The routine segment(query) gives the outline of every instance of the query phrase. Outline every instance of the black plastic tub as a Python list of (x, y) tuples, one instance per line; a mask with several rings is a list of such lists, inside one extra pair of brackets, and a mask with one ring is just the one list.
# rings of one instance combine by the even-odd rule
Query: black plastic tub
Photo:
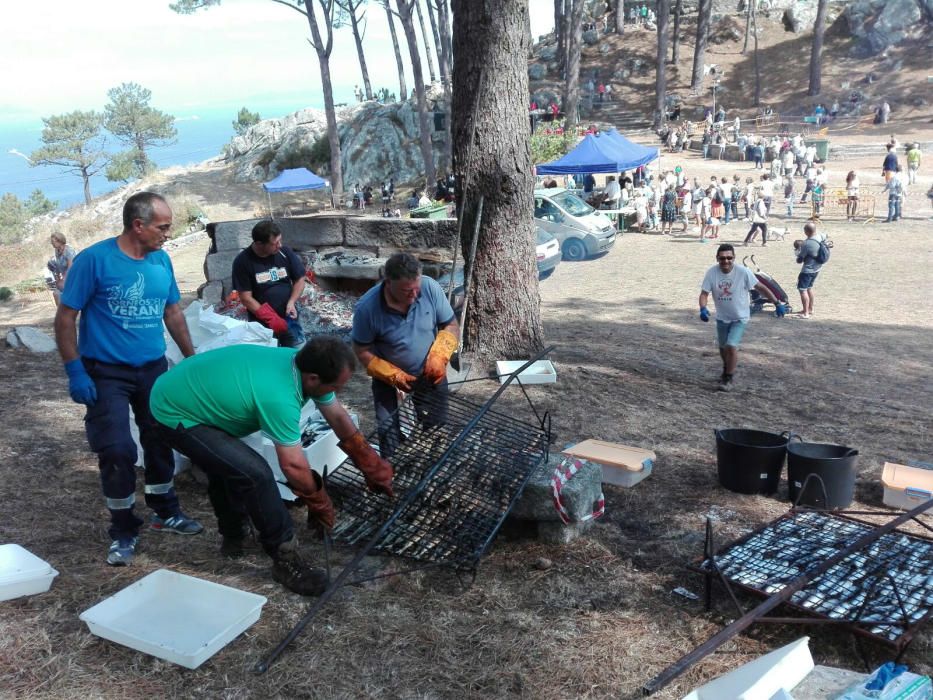
[(799, 442), (792, 442), (787, 446), (789, 495), (790, 500), (796, 504), (825, 509), (843, 509), (848, 507), (854, 499), (855, 492), (857, 449), (831, 444)]
[(779, 434), (756, 430), (738, 429), (716, 429), (715, 433), (717, 446), (717, 463), (719, 480), (722, 486), (732, 491), (744, 494), (774, 494), (777, 490), (785, 459), (790, 434), (786, 432)]

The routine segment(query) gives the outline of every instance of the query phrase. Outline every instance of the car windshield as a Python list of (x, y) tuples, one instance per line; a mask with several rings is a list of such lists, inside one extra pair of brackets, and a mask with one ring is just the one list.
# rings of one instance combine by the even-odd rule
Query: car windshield
[(567, 192), (562, 192), (552, 197), (553, 201), (564, 210), (571, 215), (576, 217), (585, 216), (593, 212), (595, 210), (574, 194)]

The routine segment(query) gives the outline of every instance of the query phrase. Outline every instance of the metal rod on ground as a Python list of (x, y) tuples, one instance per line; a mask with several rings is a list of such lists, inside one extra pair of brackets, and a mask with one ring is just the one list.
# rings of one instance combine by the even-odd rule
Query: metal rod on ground
[[(467, 151), (467, 159), (466, 168), (463, 174), (463, 180), (459, 185), (461, 196), (461, 209), (465, 204), (465, 195), (471, 182), (473, 149), (475, 141), (477, 114), (479, 110), (479, 102), (485, 82), (485, 70), (481, 67), (475, 98), (471, 115), (471, 121), (470, 138)], [(455, 274), (459, 250), (461, 245), (463, 217), (458, 215), (457, 238), (455, 244), (450, 279), (447, 296), (448, 302), (452, 303), (455, 286)]]
[(484, 196), (481, 194), (478, 200), (474, 227), (474, 231), (468, 262), (468, 267), (465, 267), (465, 271), (469, 270), (469, 276), (465, 275), (464, 284), (464, 301), (460, 316), (461, 342), (463, 337), (466, 314), (469, 303), (469, 297), (471, 285), (470, 282), (473, 275), (473, 267), (475, 260), (484, 201)]
[(516, 370), (498, 389), (467, 424), (436, 462), (413, 488), (400, 500), (393, 513), (331, 583), (318, 600), (313, 603), (305, 614), (272, 652), (254, 666), (254, 673), (263, 674), (287, 647), (290, 643), (294, 641), (315, 616), (330, 600), (403, 512), (417, 497), (446, 461), (459, 449), (461, 444), (502, 393), (517, 376), (522, 371), (554, 350), (555, 346), (550, 346)]
[(695, 663), (714, 651), (727, 641), (758, 621), (768, 612), (784, 603), (809, 583), (855, 552), (933, 507), (933, 500), (926, 502), (890, 521), (860, 536), (850, 545), (842, 549), (812, 569), (791, 580), (782, 590), (772, 595), (759, 605), (723, 629), (708, 640), (684, 656), (646, 683), (643, 687), (644, 694), (649, 695), (661, 689)]

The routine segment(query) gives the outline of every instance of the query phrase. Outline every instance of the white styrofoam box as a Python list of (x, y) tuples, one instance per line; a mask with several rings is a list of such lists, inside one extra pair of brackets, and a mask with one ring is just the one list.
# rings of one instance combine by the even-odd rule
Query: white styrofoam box
[[(556, 370), (551, 362), (547, 360), (540, 360), (533, 363), (519, 374), (513, 385), (517, 385), (518, 379), (523, 384), (533, 384), (556, 383), (557, 379)], [(517, 360), (515, 361), (497, 361), (496, 365), (500, 383), (504, 384), (508, 379), (509, 375), (521, 368), (527, 361)]]
[(886, 462), (883, 467), (882, 482), (884, 488), (883, 503), (891, 507), (910, 510), (933, 498), (933, 470), (917, 467)]
[[(308, 446), (302, 449), (312, 470), (323, 475), (325, 468), (329, 475), (339, 468), (347, 460), (347, 455), (338, 446), (339, 439), (333, 431), (329, 430)], [(286, 484), (286, 478), (279, 465), (274, 444), (259, 432), (240, 438), (264, 458), (272, 470), (278, 485), (280, 495), (284, 500), (295, 501), (296, 497)], [(305, 406), (301, 414), (300, 425), (304, 426), (309, 419), (322, 418), (312, 402)], [(358, 425), (358, 416), (351, 414), (352, 421)]]
[(191, 669), (196, 668), (257, 621), (267, 599), (263, 596), (160, 568), (83, 612), (79, 618), (86, 623), (92, 634)]
[(48, 591), (54, 578), (58, 575), (57, 571), (48, 563), (17, 544), (0, 545), (0, 601), (10, 600), (19, 597), (33, 595)]
[(604, 464), (600, 465), (602, 469), (602, 483), (606, 483), (626, 488), (630, 488), (646, 478), (652, 473), (653, 466), (653, 462), (649, 461), (639, 471), (633, 471), (612, 465)]
[(798, 640), (751, 661), (726, 674), (715, 679), (692, 691), (682, 700), (769, 700), (777, 695), (779, 689), (790, 690), (802, 681), (813, 669), (814, 665), (808, 645), (809, 637), (804, 637)]

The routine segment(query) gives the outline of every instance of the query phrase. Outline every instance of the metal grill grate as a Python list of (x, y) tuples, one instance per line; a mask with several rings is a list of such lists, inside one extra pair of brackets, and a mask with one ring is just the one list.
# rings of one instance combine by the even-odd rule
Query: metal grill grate
[[(790, 606), (810, 614), (851, 624), (864, 633), (898, 647), (908, 643), (917, 628), (933, 616), (933, 541), (895, 531), (883, 535), (866, 547), (851, 554), (790, 597)], [(786, 515), (721, 550), (714, 558), (716, 565), (727, 579), (752, 592), (769, 595), (779, 592), (791, 581), (842, 550), (873, 529), (873, 525), (821, 512), (804, 512)], [(708, 559), (700, 564), (703, 571), (713, 570)]]
[[(427, 562), (450, 564), (469, 569), (483, 555), (533, 471), (546, 459), (549, 436), (546, 426), (531, 425), (499, 411), (488, 410), (472, 425), (482, 406), (455, 395), (428, 390), (411, 394), (395, 414), (379, 426), (372, 440), (378, 439), (382, 452), (395, 468), (395, 500), (368, 491), (357, 469), (340, 468), (329, 478), (328, 490), (340, 512), (333, 534), (335, 540), (348, 544), (365, 543), (394, 514), (397, 503), (437, 467), (433, 475), (377, 542), (374, 550)], [(462, 434), (462, 441), (445, 457), (446, 452)]]

